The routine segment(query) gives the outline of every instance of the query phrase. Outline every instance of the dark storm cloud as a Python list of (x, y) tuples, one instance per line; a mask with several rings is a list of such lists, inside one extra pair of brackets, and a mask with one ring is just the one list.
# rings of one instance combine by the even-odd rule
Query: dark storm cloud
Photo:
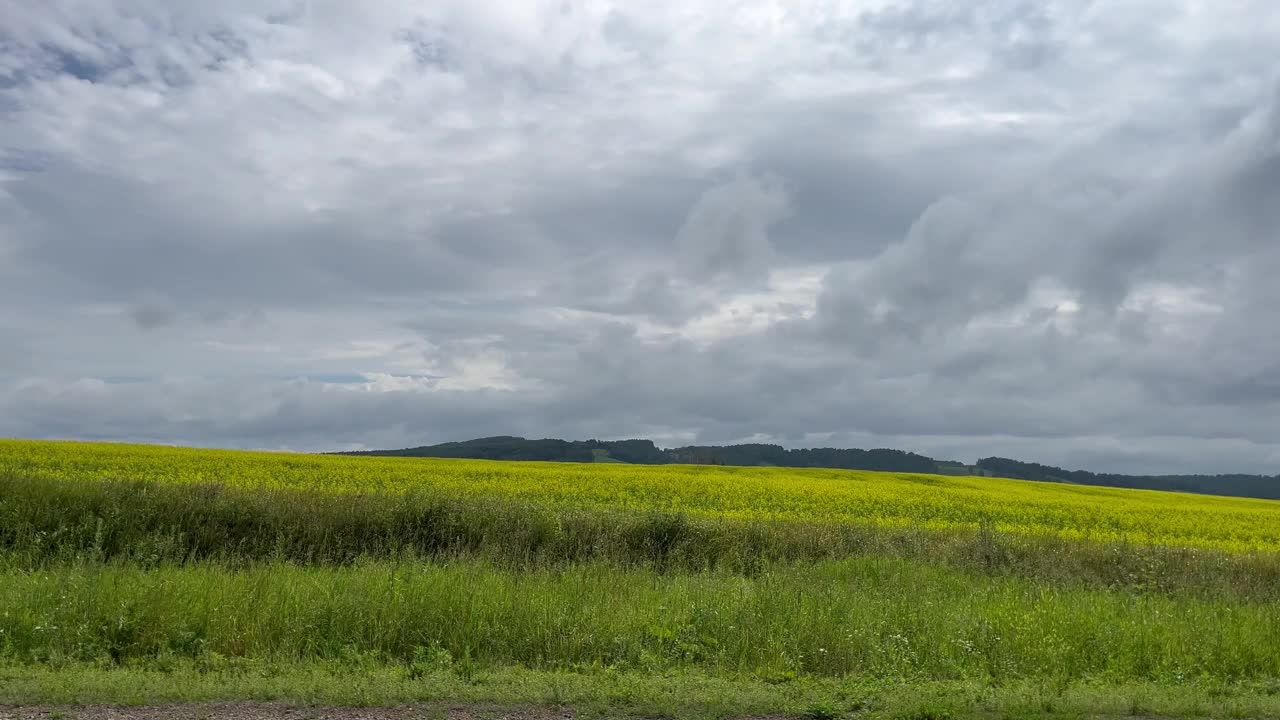
[(238, 2), (199, 6), (136, 0), (116, 5), (0, 7), (0, 435), (56, 436), (308, 449), (404, 445), (503, 433), (574, 437), (652, 437), (666, 444), (753, 439), (799, 445), (895, 446), (965, 460), (992, 453), (1105, 470), (1277, 472), (1280, 451), (1269, 426), (1280, 406), (1280, 337), (1270, 321), (1280, 307), (1280, 92), (1272, 55), (1280, 19), (1263, 0), (1221, 7), (1128, 0), (1101, 9), (1066, 1), (877, 2), (846, 10), (826, 3), (718, 5), (521, 2), (348, 5)]

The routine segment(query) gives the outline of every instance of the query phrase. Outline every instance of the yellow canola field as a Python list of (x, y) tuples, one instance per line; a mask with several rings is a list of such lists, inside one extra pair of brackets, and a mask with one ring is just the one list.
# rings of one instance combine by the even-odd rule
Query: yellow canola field
[(214, 450), (119, 444), (0, 440), (0, 474), (85, 480), (132, 479), (191, 484), (216, 483), (251, 489), (301, 489), (337, 493), (407, 493), (417, 491), (511, 499), (557, 507), (676, 511), (713, 517), (948, 528), (988, 527), (1003, 532), (1058, 535), (1062, 537), (1244, 551), (1280, 552), (1280, 502), (1000, 479), (818, 469), (515, 462), (412, 458), (353, 457)]

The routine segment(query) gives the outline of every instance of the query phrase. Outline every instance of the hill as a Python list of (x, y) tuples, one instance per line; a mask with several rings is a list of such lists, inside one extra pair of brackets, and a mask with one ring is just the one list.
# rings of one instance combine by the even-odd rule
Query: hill
[(1125, 475), (1066, 470), (1062, 468), (995, 457), (978, 460), (976, 467), (994, 476), (1035, 481), (1058, 482), (1121, 488), (1157, 490), (1268, 499), (1280, 499), (1280, 476), (1236, 474), (1204, 475)]
[(983, 458), (973, 465), (934, 459), (920, 454), (892, 449), (851, 449), (829, 448), (788, 449), (776, 444), (742, 444), (722, 446), (687, 446), (662, 450), (649, 440), (637, 439), (614, 441), (589, 440), (529, 439), (513, 436), (499, 436), (394, 450), (355, 451), (337, 454), (352, 455), (460, 458), (515, 461), (614, 462), (651, 465), (676, 464), (817, 468), (982, 476), (1124, 488), (1161, 490), (1225, 496), (1280, 499), (1280, 476), (1236, 474), (1204, 475), (1125, 475), (1079, 471), (997, 457)]
[(394, 450), (357, 451), (338, 453), (344, 455), (426, 457), (529, 461), (588, 462), (611, 461), (647, 465), (678, 464), (828, 468), (926, 473), (938, 473), (936, 461), (922, 455), (891, 449), (838, 449), (834, 448), (788, 449), (773, 444), (745, 444), (725, 446), (688, 446), (670, 449), (659, 449), (652, 441), (636, 439), (616, 441), (587, 440), (583, 441), (568, 441), (557, 439), (528, 439), (512, 436), (496, 436), (465, 441)]
[(511, 436), (495, 436), (458, 442), (394, 450), (356, 451), (335, 454), (348, 455), (457, 458), (518, 461), (593, 462), (611, 460), (634, 464), (665, 464), (674, 462), (670, 455), (656, 447), (651, 440), (596, 441), (568, 441), (557, 439), (529, 439)]

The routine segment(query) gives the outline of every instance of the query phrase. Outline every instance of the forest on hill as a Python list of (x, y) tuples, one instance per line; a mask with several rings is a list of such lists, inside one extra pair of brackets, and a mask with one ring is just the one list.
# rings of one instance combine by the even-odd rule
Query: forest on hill
[(893, 449), (838, 449), (834, 448), (788, 449), (772, 444), (743, 444), (723, 446), (688, 446), (669, 449), (660, 449), (650, 440), (634, 439), (614, 441), (589, 440), (571, 441), (556, 439), (528, 439), (510, 436), (498, 436), (472, 440), (396, 450), (356, 451), (341, 454), (384, 456), (439, 457), (499, 460), (578, 462), (614, 461), (635, 464), (697, 464), (704, 465), (802, 467), (930, 473), (938, 472), (937, 462), (925, 456)]
[(1056, 467), (995, 457), (980, 459), (975, 466), (995, 476), (1036, 481), (1059, 482), (1112, 487), (1172, 491), (1270, 499), (1280, 499), (1280, 476), (1237, 474), (1199, 475), (1128, 475), (1066, 470)]
[(1124, 475), (1074, 470), (998, 457), (982, 458), (972, 465), (934, 459), (920, 454), (894, 449), (857, 449), (823, 448), (790, 449), (774, 444), (752, 444), (689, 446), (665, 449), (646, 439), (569, 441), (555, 438), (534, 439), (512, 436), (499, 436), (394, 450), (353, 451), (337, 454), (354, 455), (456, 458), (520, 461), (593, 462), (618, 462), (634, 464), (682, 464), (819, 468), (958, 475), (980, 475), (1036, 481), (1185, 492), (1214, 495), (1280, 499), (1280, 475), (1221, 474), (1217, 475)]

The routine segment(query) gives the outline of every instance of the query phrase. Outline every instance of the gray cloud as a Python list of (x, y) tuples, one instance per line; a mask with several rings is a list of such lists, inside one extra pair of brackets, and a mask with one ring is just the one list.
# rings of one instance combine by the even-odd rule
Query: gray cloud
[(662, 442), (766, 440), (795, 445), (895, 446), (964, 460), (995, 453), (1099, 470), (1280, 472), (1280, 448), (1268, 428), (1280, 405), (1280, 335), (1270, 328), (1280, 300), (1280, 82), (1271, 57), (1280, 17), (1262, 0), (1204, 10), (1199, 3), (1127, 0), (1100, 8), (1064, 0), (901, 1), (846, 8), (819, 2), (739, 6), (589, 2), (385, 3), (356, 11), (344, 3), (236, 2), (201, 5), (138, 0), (117, 4), (0, 6), (0, 435), (117, 439), (311, 450), (415, 444), (499, 433), (577, 437), (652, 437)]
[(748, 283), (765, 278), (772, 267), (777, 265), (769, 238), (769, 228), (787, 214), (787, 194), (776, 180), (740, 177), (705, 192), (694, 205), (688, 217), (677, 233), (678, 260), (682, 271), (695, 280), (714, 280), (728, 278)]

